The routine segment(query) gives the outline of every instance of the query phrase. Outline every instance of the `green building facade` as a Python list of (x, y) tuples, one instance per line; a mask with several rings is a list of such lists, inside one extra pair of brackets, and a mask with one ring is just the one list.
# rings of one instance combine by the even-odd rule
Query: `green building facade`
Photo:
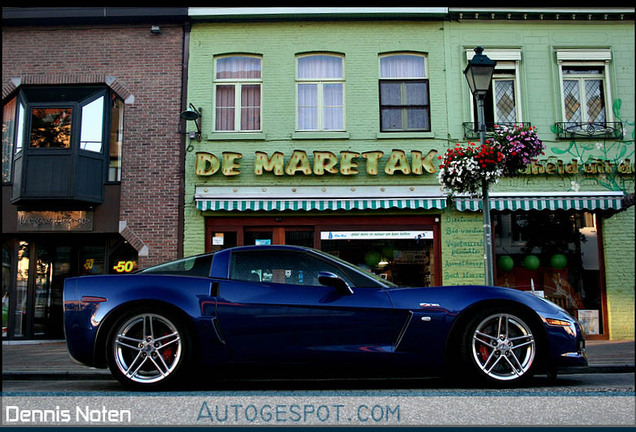
[(477, 141), (473, 100), (462, 72), (478, 44), (497, 64), (491, 95), (486, 101), (486, 123), (534, 125), (547, 150), (519, 176), (503, 179), (492, 187), (492, 211), (497, 284), (539, 292), (579, 316), (591, 338), (634, 339), (634, 207), (629, 200), (634, 188), (634, 12), (628, 10), (574, 15), (553, 11), (501, 11), (412, 8), (372, 13), (371, 9), (288, 13), (191, 8), (187, 101), (201, 116), (190, 123), (185, 163), (184, 255), (244, 244), (299, 244), (322, 249), (367, 268), (401, 285), (484, 284), (484, 239), (480, 201), (472, 197), (447, 198), (437, 180), (439, 157), (456, 144)]

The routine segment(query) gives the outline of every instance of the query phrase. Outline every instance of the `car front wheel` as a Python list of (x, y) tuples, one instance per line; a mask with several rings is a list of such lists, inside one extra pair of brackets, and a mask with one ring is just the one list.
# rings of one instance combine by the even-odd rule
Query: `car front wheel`
[(189, 353), (189, 342), (185, 327), (179, 318), (170, 312), (145, 309), (140, 309), (123, 316), (116, 322), (111, 331), (108, 341), (107, 351), (109, 367), (113, 375), (125, 386), (140, 389), (149, 389), (163, 387), (175, 382), (177, 377), (183, 374)]
[(532, 376), (538, 359), (536, 336), (528, 319), (525, 314), (514, 311), (507, 311), (502, 308), (482, 312), (473, 319), (467, 327), (463, 338), (461, 350), (463, 359), (472, 373), (473, 377), (477, 377), (480, 381), (495, 384), (520, 384)]

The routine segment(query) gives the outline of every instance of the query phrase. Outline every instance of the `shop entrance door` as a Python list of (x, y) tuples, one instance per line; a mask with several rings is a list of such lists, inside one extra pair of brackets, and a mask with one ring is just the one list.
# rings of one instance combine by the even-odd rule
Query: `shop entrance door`
[(13, 313), (10, 313), (12, 336), (18, 338), (40, 338), (59, 339), (63, 338), (62, 320), (62, 299), (63, 281), (70, 268), (70, 263), (68, 259), (70, 255), (68, 248), (62, 246), (48, 247), (31, 242), (21, 241), (18, 247), (16, 288), (15, 293), (15, 303), (13, 308), (7, 308)]

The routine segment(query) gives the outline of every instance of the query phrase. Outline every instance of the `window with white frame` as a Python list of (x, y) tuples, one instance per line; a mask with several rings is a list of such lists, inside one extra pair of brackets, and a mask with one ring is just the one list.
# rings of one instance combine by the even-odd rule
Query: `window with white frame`
[[(510, 125), (522, 122), (521, 105), (519, 102), (518, 80), (519, 72), (519, 63), (521, 59), (521, 52), (517, 49), (490, 49), (483, 52), (492, 60), (497, 61), (490, 90), (484, 100), (484, 121), (488, 129), (492, 128), (495, 125)], [(477, 122), (477, 102), (471, 95), (472, 105), (472, 113), (474, 122)], [(471, 60), (475, 50), (471, 50), (467, 52), (467, 60)]]
[(404, 53), (384, 55), (380, 57), (380, 128), (382, 132), (423, 131), (430, 131), (429, 82), (427, 78), (427, 71), (426, 56), (421, 54), (413, 54)]
[(606, 108), (604, 84), (605, 78), (603, 65), (587, 64), (567, 64), (561, 64), (562, 84), (562, 97), (563, 119), (567, 122), (606, 123)]
[(261, 131), (261, 58), (257, 56), (239, 55), (232, 55), (215, 58), (216, 70), (214, 83), (215, 95), (215, 132), (230, 132)]
[(611, 102), (611, 96), (608, 77), (608, 69), (611, 53), (609, 49), (561, 49), (556, 51), (560, 80), (560, 95), (562, 123), (558, 123), (559, 136), (566, 137), (578, 136), (583, 137), (611, 136), (621, 133), (620, 126), (613, 125), (612, 110), (608, 108)]
[(313, 54), (297, 56), (297, 131), (345, 131), (344, 110), (344, 57), (340, 55), (326, 54)]

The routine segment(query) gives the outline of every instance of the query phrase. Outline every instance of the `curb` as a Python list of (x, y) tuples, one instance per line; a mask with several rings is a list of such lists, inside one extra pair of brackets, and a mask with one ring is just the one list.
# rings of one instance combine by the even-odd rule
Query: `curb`
[(32, 381), (41, 380), (45, 381), (68, 380), (113, 380), (115, 379), (110, 373), (105, 371), (106, 372), (2, 372), (2, 381)]
[(558, 375), (579, 374), (589, 374), (612, 373), (634, 373), (636, 369), (634, 365), (625, 364), (627, 365), (595, 365), (584, 367), (573, 367), (564, 369), (560, 369), (557, 371)]

